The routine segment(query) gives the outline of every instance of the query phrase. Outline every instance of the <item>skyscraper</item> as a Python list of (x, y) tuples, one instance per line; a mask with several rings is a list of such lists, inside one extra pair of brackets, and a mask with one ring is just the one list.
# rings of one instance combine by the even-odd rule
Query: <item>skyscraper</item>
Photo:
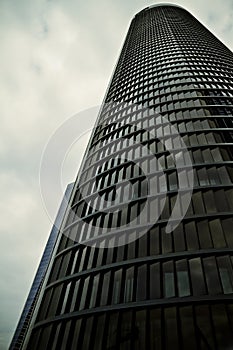
[(103, 104), (72, 193), (69, 211), (56, 247), (56, 252), (40, 296), (40, 301), (25, 344), (25, 349), (41, 350), (50, 349), (109, 349), (173, 349), (229, 349), (233, 347), (233, 272), (232, 268), (233, 238), (232, 140), (233, 86), (233, 53), (185, 9), (172, 5), (156, 5), (145, 8), (133, 18)]
[(60, 226), (67, 206), (72, 189), (74, 184), (72, 183), (67, 186), (67, 187), (53, 226), (51, 231), (46, 245), (43, 254), (30, 290), (17, 326), (10, 345), (9, 350), (23, 349), (22, 348), (27, 330), (30, 323), (31, 319), (37, 300), (40, 291), (52, 254), (58, 235)]

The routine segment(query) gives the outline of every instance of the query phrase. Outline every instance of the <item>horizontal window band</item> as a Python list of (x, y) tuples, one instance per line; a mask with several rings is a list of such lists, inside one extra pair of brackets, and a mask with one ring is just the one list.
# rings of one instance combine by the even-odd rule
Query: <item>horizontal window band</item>
[[(227, 190), (233, 188), (233, 181), (232, 184), (222, 184), (212, 185), (212, 184), (201, 186), (202, 185), (196, 186), (192, 188), (179, 188), (177, 185), (177, 189), (171, 190), (168, 189), (167, 191), (156, 193), (156, 198), (160, 197), (164, 197), (166, 195), (173, 195), (179, 193), (184, 193), (191, 191), (195, 193), (201, 190), (201, 192), (205, 192), (212, 189), (214, 190), (219, 189), (225, 189)], [(92, 197), (96, 197), (98, 193), (102, 195), (109, 191), (109, 192), (114, 188), (116, 184), (114, 184), (101, 189), (100, 189), (92, 194), (83, 198), (79, 201), (73, 204), (70, 209), (72, 210), (76, 207), (84, 202), (88, 199), (89, 201)], [(128, 203), (132, 204), (142, 200), (150, 199), (155, 196), (147, 194), (147, 196), (143, 196), (134, 198)], [(142, 175), (134, 178), (130, 178), (119, 183), (116, 185), (123, 185), (130, 181), (135, 182), (146, 177)], [(178, 169), (176, 168), (167, 169), (163, 173), (161, 170), (161, 175), (164, 173), (172, 173)], [(210, 167), (215, 166), (217, 169), (219, 163), (211, 163), (203, 169), (207, 169)], [(104, 214), (108, 209), (115, 208), (113, 206), (101, 209)], [(203, 168), (202, 164), (201, 165), (193, 166), (193, 168)], [(79, 218), (82, 219), (89, 218), (93, 213), (92, 214)], [(126, 204), (121, 202), (116, 205), (116, 207), (121, 206)], [(192, 169), (192, 167), (186, 166), (181, 169)], [(233, 161), (228, 163), (233, 167)], [(226, 164), (221, 163), (221, 166), (225, 166)], [(68, 227), (64, 226), (63, 231)], [(153, 177), (153, 174), (150, 174), (150, 177)]]
[[(214, 84), (220, 86), (222, 83), (223, 87), (225, 84), (221, 81), (217, 82), (211, 82), (207, 81), (195, 83), (193, 82), (180, 82), (179, 84), (175, 83), (170, 84), (164, 87), (154, 87), (157, 83), (158, 82), (149, 82), (149, 78), (145, 83), (144, 87), (148, 87), (148, 93), (152, 90), (149, 89), (150, 86), (153, 86), (152, 92), (153, 91), (157, 91), (161, 89), (172, 89), (172, 88), (190, 85), (196, 85), (204, 83), (204, 84), (209, 85)], [(230, 82), (226, 84), (230, 87), (228, 88), (222, 88), (222, 89), (214, 87), (215, 86), (209, 87), (190, 87), (186, 89), (181, 89), (174, 91), (174, 93), (178, 92), (187, 91), (195, 91), (204, 90), (209, 91), (213, 90), (226, 91), (232, 92), (233, 83)], [(125, 83), (121, 85), (118, 84), (116, 88), (112, 87), (111, 87), (109, 92), (108, 93), (107, 98), (114, 96), (118, 96), (116, 95), (120, 92), (116, 92), (128, 89), (128, 87), (127, 83)], [(133, 83), (135, 84), (130, 84), (130, 88), (135, 87), (135, 90), (131, 90), (134, 91), (140, 90), (140, 87), (137, 87), (138, 83)], [(168, 93), (160, 93), (156, 95), (155, 96), (155, 97), (159, 96), (163, 96), (172, 93), (170, 92)]]
[[(133, 231), (136, 230), (143, 229), (147, 230), (148, 224), (147, 225), (143, 224), (139, 224), (132, 227), (126, 226), (112, 232), (107, 232), (91, 239), (86, 240), (81, 243), (79, 242), (78, 244), (88, 245), (92, 244), (96, 241), (99, 241), (103, 239), (110, 239), (113, 235), (114, 237), (117, 233), (121, 233), (133, 230)], [(227, 218), (232, 218), (232, 212), (216, 212), (218, 213), (206, 214), (200, 215), (194, 214), (190, 216), (185, 216), (182, 220), (182, 222), (187, 222), (200, 220), (211, 219), (209, 220)], [(161, 226), (167, 224), (170, 219), (161, 219), (156, 222), (151, 228), (155, 225)], [(73, 227), (76, 224), (81, 221), (79, 221), (73, 223), (62, 232), (64, 232), (69, 228)], [(175, 222), (180, 221), (180, 218), (173, 220), (171, 221), (175, 223)], [(66, 236), (69, 237), (69, 235)]]
[[(175, 123), (180, 124), (185, 122), (189, 122), (198, 120), (202, 121), (209, 120), (214, 120), (219, 118), (228, 120), (226, 119), (233, 116), (229, 115), (221, 115), (199, 116), (189, 117), (181, 119), (173, 120), (171, 121), (167, 119), (168, 118), (162, 114), (166, 112), (158, 113), (154, 111), (156, 118), (160, 117), (168, 120), (167, 122), (157, 124), (153, 126), (147, 127), (145, 129), (138, 126), (141, 122), (142, 123), (155, 117), (152, 115), (146, 116), (141, 118), (137, 121), (127, 122), (127, 124), (123, 124), (115, 129), (108, 133), (108, 137), (115, 134), (121, 130), (130, 126), (136, 127), (138, 128), (134, 131), (128, 134), (121, 137), (124, 138), (124, 136), (133, 135), (139, 132), (144, 131), (154, 131), (160, 127), (165, 127), (168, 125), (174, 126)], [(123, 116), (115, 121), (108, 124), (103, 124), (104, 127), (94, 134), (92, 135), (94, 140), (100, 133), (104, 131), (112, 125), (120, 123), (126, 119), (127, 119), (127, 116)], [(106, 139), (106, 135), (103, 135), (91, 144), (90, 150), (97, 144), (102, 140)], [(219, 129), (229, 129), (227, 128), (213, 128), (205, 128), (206, 130)], [(194, 107), (188, 107), (184, 110), (193, 110), (196, 106)], [(138, 113), (143, 113), (144, 109), (136, 111)], [(200, 131), (205, 129), (197, 129), (192, 131)], [(148, 110), (152, 110), (153, 107), (148, 107)], [(134, 112), (130, 112), (129, 116), (134, 114)], [(206, 107), (203, 104), (202, 108)], [(230, 105), (225, 105), (228, 106)]]
[[(186, 80), (188, 84), (189, 82), (193, 82), (193, 83), (202, 81), (201, 78), (206, 78), (206, 76), (201, 74), (197, 75), (193, 74), (194, 75), (190, 74), (192, 71), (187, 71), (189, 74), (185, 75), (186, 74), (181, 74), (176, 76), (171, 74), (172, 73), (166, 73), (162, 74), (158, 77), (151, 73), (149, 74), (151, 75), (145, 74), (140, 76), (136, 73), (135, 76), (130, 76), (132, 75), (126, 76), (126, 75), (121, 79), (121, 83), (128, 82), (132, 82), (132, 86), (138, 82), (138, 81), (143, 82), (150, 81), (148, 80), (154, 79), (155, 82), (159, 84), (166, 82), (167, 86), (168, 86), (170, 81), (175, 80)], [(216, 83), (219, 79), (219, 83), (224, 82), (227, 84), (231, 84), (231, 80), (232, 80), (231, 74), (223, 76), (220, 74), (215, 74), (217, 75), (212, 75), (210, 76), (210, 80), (207, 81), (210, 83)], [(185, 72), (181, 70), (180, 73), (181, 73)], [(113, 79), (113, 84), (114, 82), (114, 77)], [(202, 80), (205, 81), (205, 79)], [(157, 78), (159, 77), (160, 79)]]
[[(166, 192), (154, 195), (148, 195), (143, 197), (137, 198), (135, 198), (127, 202), (121, 203), (115, 204), (117, 205), (110, 206), (107, 208), (103, 208), (99, 211), (95, 212), (80, 218), (76, 220), (70, 224), (66, 226), (64, 226), (62, 232), (64, 233), (71, 228), (80, 222), (82, 222), (86, 220), (89, 220), (97, 216), (98, 218), (98, 216), (115, 212), (115, 210), (123, 208), (127, 205), (127, 206), (145, 202), (149, 200), (157, 199), (159, 195), (159, 197), (162, 197), (168, 194), (175, 195), (179, 192), (181, 194), (200, 191), (201, 193), (206, 192), (214, 188), (214, 189), (218, 189), (218, 186), (215, 185), (215, 187), (207, 188), (209, 187), (203, 186), (204, 187), (191, 188), (171, 190), (170, 192)], [(223, 212), (216, 212), (215, 215), (224, 215), (229, 213), (227, 212), (228, 213)], [(167, 220), (161, 219), (163, 220), (158, 220), (157, 223), (167, 222), (169, 220)], [(230, 189), (233, 185), (229, 185)], [(197, 215), (193, 214), (193, 218)], [(179, 219), (175, 220), (179, 222)], [(127, 224), (130, 225), (130, 222)], [(153, 223), (149, 223), (147, 224), (151, 224)], [(137, 225), (134, 227), (138, 227)], [(184, 216), (183, 221), (185, 218)], [(107, 233), (103, 234), (106, 235)], [(228, 187), (225, 188), (228, 189)]]
[[(233, 146), (233, 143), (221, 143), (218, 142), (214, 143), (209, 143), (202, 145), (197, 144), (197, 145), (188, 146), (177, 148), (172, 150), (172, 153), (178, 153), (184, 151), (190, 151), (198, 149), (215, 148), (228, 148)], [(80, 175), (81, 176), (93, 167), (97, 165), (104, 164), (107, 160), (112, 160), (113, 156), (113, 154), (115, 158), (120, 157), (122, 153), (126, 151), (130, 151), (132, 148), (135, 149), (144, 143), (138, 143), (133, 145), (132, 145), (125, 148), (117, 151), (111, 154), (107, 155), (102, 159), (92, 163), (85, 168)], [(153, 153), (146, 155), (143, 156), (143, 160), (149, 159), (154, 157), (158, 158), (164, 155), (170, 154), (169, 150), (164, 150), (159, 152)], [(142, 162), (142, 157), (138, 157), (138, 158), (131, 159), (125, 162), (115, 166), (111, 168), (111, 170), (119, 168), (130, 164), (132, 161), (136, 163), (136, 162), (140, 163), (141, 160)], [(89, 178), (80, 184), (80, 188), (92, 180), (96, 178), (96, 173), (95, 176), (93, 176)], [(108, 173), (110, 169), (107, 169), (101, 173), (101, 175), (105, 173), (107, 174)], [(155, 138), (152, 142), (157, 140)]]
[(132, 68), (132, 64), (124, 67), (120, 70), (121, 74), (126, 74), (131, 73), (136, 75), (143, 73), (148, 76), (149, 74), (158, 73), (158, 76), (180, 72), (197, 72), (210, 73), (215, 72), (222, 73), (226, 74), (226, 72), (233, 75), (233, 63), (231, 68), (227, 67), (223, 67), (215, 61), (211, 64), (211, 68), (203, 69), (203, 63), (202, 65), (198, 59), (197, 64), (193, 64), (193, 62), (187, 63), (182, 60), (177, 60), (173, 65), (169, 64), (165, 67), (161, 67), (161, 63), (159, 65), (156, 59), (152, 59), (149, 63), (145, 63), (142, 68), (137, 66)]
[(158, 308), (160, 307), (165, 308), (175, 306), (178, 308), (183, 306), (187, 306), (210, 305), (219, 304), (217, 303), (226, 304), (231, 304), (233, 295), (229, 294), (230, 295), (209, 296), (189, 297), (183, 297), (166, 299), (158, 300), (150, 300), (139, 302), (135, 302), (127, 303), (95, 308), (65, 314), (54, 317), (37, 323), (33, 326), (33, 330), (42, 327), (59, 322), (71, 320), (73, 319), (84, 318), (104, 313), (119, 312), (123, 311), (139, 309), (139, 310), (146, 309), (150, 309), (153, 307)]
[[(120, 153), (127, 151), (137, 148), (139, 146), (148, 146), (153, 142), (159, 142), (169, 140), (174, 140), (179, 136), (185, 145), (182, 136), (200, 134), (209, 135), (210, 132), (215, 134), (222, 133), (226, 134), (233, 133), (233, 128), (202, 128), (204, 129), (199, 129), (183, 131), (177, 131), (176, 135), (171, 133), (163, 136), (157, 137), (151, 138), (145, 141), (138, 142), (135, 141), (133, 144), (113, 152), (114, 155)], [(86, 161), (93, 157), (97, 153), (102, 151), (102, 150), (110, 148), (119, 143), (124, 139), (131, 139), (135, 135), (140, 134), (143, 130), (146, 132), (150, 132), (154, 130), (151, 126), (149, 130), (145, 129), (137, 130), (129, 134), (123, 136), (119, 139), (115, 139), (111, 141), (105, 145), (100, 148), (96, 149), (93, 153), (89, 154), (85, 160)], [(173, 152), (177, 152), (182, 149), (192, 149), (193, 147), (197, 147), (197, 144), (192, 146), (187, 146), (173, 149)], [(85, 168), (85, 171), (94, 165), (99, 163), (99, 159), (93, 163), (89, 165)], [(108, 154), (101, 159), (102, 163), (106, 158), (111, 158), (113, 154)], [(158, 152), (152, 154), (157, 155), (163, 152), (170, 152), (167, 150)], [(199, 147), (203, 147), (210, 144), (198, 145)], [(218, 142), (211, 144), (216, 145), (222, 144)], [(223, 144), (229, 144), (228, 142)], [(128, 136), (132, 136), (129, 138)]]
[[(143, 100), (143, 96), (149, 95), (156, 92), (157, 90), (158, 89), (154, 89), (143, 93), (141, 92), (137, 94), (133, 95), (133, 97), (129, 96), (135, 92), (131, 91), (125, 94), (125, 95), (121, 94), (120, 96), (116, 95), (117, 100), (118, 99), (124, 99), (125, 102), (127, 102), (127, 99), (135, 98), (139, 99), (141, 96), (143, 102), (152, 99), (161, 99), (165, 97), (166, 96), (170, 98), (166, 101), (162, 101), (155, 105), (162, 105), (172, 103), (181, 102), (179, 103), (192, 101), (194, 100), (201, 99), (207, 100), (210, 99), (214, 99), (219, 100), (217, 99), (228, 100), (232, 100), (233, 96), (213, 95), (201, 95), (192, 96), (191, 94), (192, 90), (185, 90), (189, 92), (190, 96), (175, 98), (170, 99), (173, 95), (177, 95), (179, 93), (185, 93), (181, 91), (173, 91), (165, 94), (155, 94), (152, 96), (147, 97)], [(206, 91), (211, 92), (211, 88)], [(197, 90), (198, 89), (193, 90), (196, 92)], [(214, 89), (212, 90), (216, 90), (218, 89)]]
[[(122, 168), (127, 168), (133, 161), (127, 161), (116, 166), (106, 170), (99, 174), (89, 178), (83, 182), (79, 186), (79, 190), (89, 183), (91, 183), (99, 177), (106, 176), (110, 173), (114, 173), (115, 170)], [(233, 163), (233, 161), (220, 161), (222, 162), (196, 163), (192, 163), (189, 165), (182, 165), (182, 169), (187, 169), (216, 166), (231, 166)], [(129, 181), (137, 180), (137, 178), (148, 176), (149, 177), (158, 174), (162, 174), (168, 172), (172, 172), (178, 169), (181, 170), (181, 168), (173, 167), (169, 168), (165, 168), (161, 170), (154, 172), (150, 172), (145, 175), (134, 177), (127, 179)], [(208, 148), (213, 149), (218, 145), (222, 145), (217, 148), (233, 146), (233, 144), (224, 144), (212, 144), (200, 146), (193, 146), (187, 147), (187, 150), (200, 149), (200, 150)], [(161, 156), (169, 154), (169, 151), (164, 151), (156, 154), (160, 158)], [(153, 160), (153, 155), (146, 155), (143, 159), (149, 161), (151, 157)], [(140, 164), (141, 157), (135, 159), (135, 164)], [(174, 151), (178, 153), (183, 151), (181, 150), (186, 150), (186, 148), (181, 148)], [(110, 185), (109, 188), (115, 185), (119, 184), (117, 182), (116, 184)], [(71, 206), (73, 208), (77, 203)], [(201, 185), (200, 188), (204, 188)], [(108, 188), (106, 185), (105, 189)], [(89, 196), (84, 197), (88, 198)]]
[[(233, 249), (229, 248), (219, 249), (205, 249), (193, 251), (189, 251), (170, 253), (164, 254), (154, 255), (132, 259), (113, 263), (106, 265), (100, 266), (82, 271), (71, 275), (66, 276), (60, 279), (47, 284), (45, 290), (49, 290), (55, 286), (68, 283), (76, 280), (82, 277), (94, 276), (102, 272), (104, 273), (109, 271), (113, 271), (117, 270), (121, 268), (129, 268), (135, 266), (139, 266), (143, 264), (150, 265), (154, 263), (163, 263), (169, 261), (190, 260), (196, 258), (202, 258), (214, 256), (227, 256), (225, 255), (233, 256)], [(60, 256), (64, 255), (68, 252), (74, 249), (68, 249), (56, 255), (56, 258)]]
[[(187, 65), (186, 69), (179, 69), (172, 71), (166, 70), (168, 71), (163, 71), (156, 67), (152, 71), (148, 70), (133, 70), (133, 69), (124, 72), (124, 79), (123, 81), (129, 77), (133, 80), (134, 78), (137, 79), (140, 77), (140, 81), (142, 79), (148, 80), (157, 78), (156, 79), (159, 84), (162, 81), (168, 81), (172, 79), (181, 78), (199, 78), (204, 77), (208, 74), (211, 79), (218, 79), (222, 80), (226, 79), (230, 81), (233, 77), (233, 71), (227, 71), (226, 69), (222, 70), (214, 69), (197, 69), (196, 66), (188, 67)], [(224, 72), (224, 76), (222, 75)], [(181, 68), (180, 66), (177, 67)]]

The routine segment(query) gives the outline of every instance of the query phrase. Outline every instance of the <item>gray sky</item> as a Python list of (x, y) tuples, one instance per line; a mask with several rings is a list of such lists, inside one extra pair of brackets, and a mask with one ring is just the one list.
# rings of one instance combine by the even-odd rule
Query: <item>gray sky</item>
[[(82, 110), (100, 104), (104, 94), (130, 22), (135, 13), (147, 6), (160, 1), (132, 0), (52, 0), (48, 1), (40, 0), (29, 1), (23, 0), (0, 0), (0, 17), (1, 53), (0, 57), (1, 122), (0, 154), (1, 160), (0, 184), (1, 188), (1, 207), (2, 219), (0, 223), (1, 244), (0, 249), (0, 349), (7, 349), (32, 281), (51, 227), (51, 223), (44, 209), (40, 194), (39, 179), (39, 171), (41, 155), (48, 140), (58, 126), (71, 116)], [(228, 47), (233, 48), (233, 0), (180, 0), (176, 3), (187, 9), (221, 39)], [(69, 155), (65, 164), (63, 180), (64, 184), (74, 179), (87, 137), (83, 137)]]

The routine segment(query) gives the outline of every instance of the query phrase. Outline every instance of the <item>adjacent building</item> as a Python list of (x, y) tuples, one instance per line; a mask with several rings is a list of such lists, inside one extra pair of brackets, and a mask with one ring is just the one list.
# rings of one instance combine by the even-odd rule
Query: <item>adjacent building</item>
[[(71, 206), (59, 236), (51, 266), (40, 294), (40, 302), (27, 336), (24, 349), (43, 350), (68, 349), (97, 350), (190, 349), (233, 349), (233, 174), (232, 170), (233, 120), (233, 53), (194, 17), (186, 10), (178, 6), (161, 4), (145, 8), (133, 18), (83, 161), (70, 202)], [(167, 232), (167, 223), (176, 208), (183, 217), (182, 222), (173, 216), (173, 232)], [(187, 187), (192, 188), (192, 197), (188, 209), (183, 207), (187, 193)], [(180, 181), (176, 165), (182, 159), (184, 183)], [(188, 157), (193, 161), (191, 168)]]
[(9, 348), (9, 350), (18, 350), (22, 349), (24, 341), (32, 316), (42, 285), (46, 271), (48, 267), (52, 254), (59, 232), (59, 228), (62, 222), (64, 215), (71, 193), (74, 184), (72, 183), (67, 186), (67, 187), (57, 215), (46, 245), (39, 265), (34, 279), (22, 312)]

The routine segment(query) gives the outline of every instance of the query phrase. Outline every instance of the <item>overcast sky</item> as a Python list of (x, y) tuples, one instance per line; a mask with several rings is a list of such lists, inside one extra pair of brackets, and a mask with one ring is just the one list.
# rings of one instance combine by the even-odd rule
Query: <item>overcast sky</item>
[[(5, 350), (10, 341), (25, 301), (51, 227), (51, 222), (45, 210), (40, 196), (39, 175), (40, 161), (44, 147), (52, 134), (63, 122), (76, 113), (101, 103), (131, 19), (139, 11), (154, 2), (139, 0), (32, 0), (0, 0), (0, 17), (1, 52), (0, 59), (1, 79), (0, 83), (1, 95), (1, 131), (0, 146), (1, 168), (0, 178), (1, 194), (1, 209), (2, 219), (0, 223), (1, 244), (0, 249), (0, 349)], [(229, 47), (233, 49), (233, 0), (180, 0), (176, 2), (191, 12)], [(79, 140), (74, 152), (67, 158), (63, 181), (64, 185), (74, 179), (87, 138), (86, 136)]]

